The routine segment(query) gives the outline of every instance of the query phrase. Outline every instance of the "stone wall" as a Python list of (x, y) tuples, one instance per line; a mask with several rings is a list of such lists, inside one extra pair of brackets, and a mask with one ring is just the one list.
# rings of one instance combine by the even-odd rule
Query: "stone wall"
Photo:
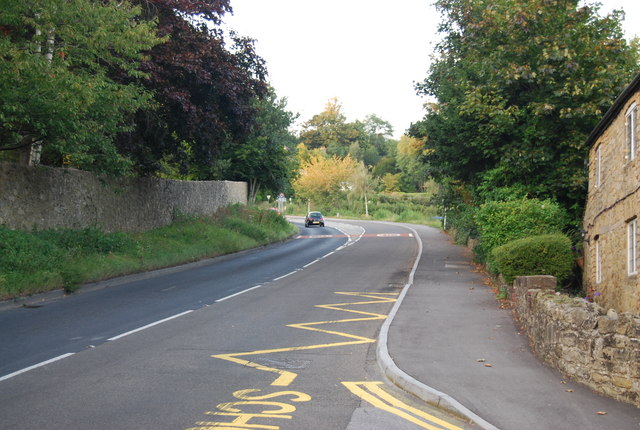
[(576, 381), (585, 384), (594, 390), (619, 400), (640, 406), (640, 315), (628, 313), (618, 313), (613, 310), (606, 312), (600, 305), (577, 298), (572, 298), (555, 292), (555, 278), (548, 276), (517, 277), (511, 289), (511, 295), (518, 318), (528, 334), (533, 351), (538, 357)]
[(12, 229), (83, 228), (95, 226), (105, 231), (142, 231), (170, 224), (179, 214), (205, 216), (215, 213), (219, 208), (236, 203), (247, 204), (247, 186), (245, 182), (216, 181), (181, 181), (152, 178), (118, 178), (98, 177), (90, 173), (73, 169), (61, 169), (45, 167), (30, 167), (7, 163), (0, 163), (0, 224)]

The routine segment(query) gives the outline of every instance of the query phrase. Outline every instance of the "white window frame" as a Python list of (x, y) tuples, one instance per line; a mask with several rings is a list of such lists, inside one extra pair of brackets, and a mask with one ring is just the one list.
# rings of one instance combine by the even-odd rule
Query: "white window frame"
[(626, 158), (628, 162), (633, 160), (636, 158), (637, 148), (637, 104), (634, 102), (628, 109), (625, 115), (625, 124), (626, 154)]
[(627, 223), (627, 261), (628, 275), (630, 276), (637, 275), (638, 271), (638, 235), (637, 218), (634, 218)]
[(601, 256), (600, 243), (599, 239), (595, 239), (595, 258), (596, 280), (596, 284), (600, 284), (602, 281), (602, 273)]
[(595, 185), (598, 189), (601, 185), (601, 151), (602, 145), (598, 145), (598, 147), (596, 151), (596, 164), (595, 181)]

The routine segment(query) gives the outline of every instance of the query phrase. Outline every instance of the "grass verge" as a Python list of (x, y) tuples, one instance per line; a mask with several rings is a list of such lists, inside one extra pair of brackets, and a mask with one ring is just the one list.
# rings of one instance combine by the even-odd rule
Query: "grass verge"
[(237, 205), (222, 210), (210, 218), (183, 218), (169, 226), (141, 233), (105, 233), (95, 228), (80, 230), (59, 229), (55, 230), (36, 230), (29, 232), (8, 229), (0, 225), (0, 300), (4, 300), (59, 289), (72, 293), (83, 283), (93, 282), (132, 273), (168, 267), (257, 247), (269, 243), (285, 239), (297, 232), (297, 228), (273, 211), (246, 207)]

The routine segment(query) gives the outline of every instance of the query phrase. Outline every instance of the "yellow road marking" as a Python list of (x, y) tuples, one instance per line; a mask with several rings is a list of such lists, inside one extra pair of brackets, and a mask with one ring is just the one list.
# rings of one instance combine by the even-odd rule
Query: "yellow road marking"
[[(294, 391), (283, 391), (257, 395), (251, 395), (262, 391), (258, 389), (245, 389), (234, 392), (233, 396), (239, 400), (217, 404), (218, 411), (208, 411), (204, 414), (217, 419), (234, 418), (231, 422), (219, 421), (197, 421), (196, 426), (187, 430), (197, 430), (214, 429), (218, 430), (259, 429), (278, 430), (280, 426), (251, 423), (250, 421), (257, 419), (282, 419), (291, 420), (292, 416), (288, 414), (296, 411), (296, 407), (288, 402), (307, 402), (311, 400), (311, 396), (305, 393)], [(247, 406), (251, 409), (265, 409), (258, 412), (243, 412), (242, 409)], [(275, 398), (287, 396), (286, 401), (274, 401)]]
[(453, 430), (464, 430), (456, 426), (418, 409), (412, 407), (392, 396), (380, 387), (384, 383), (377, 381), (367, 381), (363, 382), (342, 382), (342, 384), (354, 394), (376, 407), (383, 410), (401, 417), (423, 428), (431, 430), (440, 430), (444, 429)]
[[(363, 298), (372, 300), (321, 305), (315, 306), (322, 308), (355, 314), (360, 317), (345, 319), (302, 323), (287, 325), (290, 327), (339, 336), (350, 340), (339, 342), (301, 346), (276, 348), (238, 353), (211, 355), (214, 357), (260, 370), (275, 373), (279, 375), (270, 385), (276, 386), (289, 386), (297, 376), (296, 373), (262, 365), (243, 358), (247, 356), (317, 349), (362, 344), (375, 342), (375, 339), (337, 331), (320, 328), (318, 326), (331, 324), (368, 321), (385, 319), (388, 315), (347, 308), (355, 306), (394, 302), (398, 293), (372, 293), (336, 292), (336, 294)], [(295, 406), (286, 402), (266, 401), (281, 396), (291, 396), (290, 402), (306, 402), (312, 400), (310, 395), (295, 391), (283, 391), (261, 395), (250, 395), (261, 390), (256, 389), (247, 389), (234, 392), (233, 396), (239, 401), (226, 402), (217, 405), (218, 410), (204, 412), (212, 419), (234, 418), (232, 422), (216, 421), (199, 421), (190, 430), (231, 430), (254, 429), (277, 430), (280, 426), (263, 424), (254, 424), (249, 421), (257, 419), (292, 419), (291, 413), (297, 410)], [(243, 405), (251, 408), (264, 407), (259, 413), (242, 412)]]
[(319, 332), (348, 338), (355, 340), (349, 341), (302, 346), (287, 347), (227, 354), (220, 354), (212, 355), (213, 358), (217, 358), (260, 370), (275, 373), (279, 375), (270, 385), (276, 386), (289, 386), (297, 376), (297, 373), (266, 366), (239, 357), (298, 351), (345, 346), (376, 342), (374, 339), (342, 332), (322, 329), (314, 326), (352, 322), (356, 322), (385, 319), (387, 315), (344, 308), (344, 306), (365, 305), (393, 302), (397, 299), (385, 296), (397, 296), (397, 293), (369, 293), (347, 292), (336, 292), (336, 294), (373, 299), (368, 301), (352, 302), (321, 305), (315, 307), (335, 310), (363, 315), (367, 317), (293, 324), (287, 326), (290, 327)]

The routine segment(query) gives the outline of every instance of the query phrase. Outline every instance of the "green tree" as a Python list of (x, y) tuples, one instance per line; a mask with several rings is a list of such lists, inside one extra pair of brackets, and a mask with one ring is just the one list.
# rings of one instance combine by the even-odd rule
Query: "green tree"
[(253, 202), (260, 188), (273, 193), (285, 192), (290, 189), (292, 177), (295, 171), (295, 157), (293, 156), (296, 139), (289, 131), (289, 127), (295, 119), (295, 115), (286, 109), (287, 102), (285, 98), (278, 99), (274, 90), (270, 89), (268, 96), (263, 99), (257, 99), (255, 103), (257, 111), (256, 125), (245, 143), (241, 145), (232, 145), (222, 157), (228, 159), (229, 167), (224, 175), (226, 179), (234, 180), (247, 181), (249, 185), (249, 200)]
[(373, 168), (372, 172), (374, 176), (378, 177), (382, 177), (387, 174), (395, 174), (399, 172), (396, 166), (396, 160), (395, 156), (383, 156)]
[(402, 174), (402, 182), (406, 191), (411, 192), (420, 191), (427, 178), (427, 166), (421, 161), (426, 152), (424, 140), (404, 135), (400, 139), (397, 145), (396, 165)]
[(315, 115), (309, 120), (302, 125), (303, 129), (299, 139), (303, 143), (310, 149), (314, 149), (323, 147), (326, 148), (333, 144), (344, 140), (346, 117), (342, 111), (342, 107), (337, 98), (333, 98), (326, 103), (325, 108), (321, 113)]
[(303, 124), (303, 129), (300, 135), (300, 142), (304, 144), (310, 149), (325, 148), (328, 154), (342, 158), (349, 154), (361, 156), (362, 145), (365, 140), (364, 124), (358, 121), (351, 123), (346, 122), (346, 117), (343, 113), (341, 104), (337, 98), (333, 98), (328, 101), (324, 110), (320, 113), (315, 115), (308, 121)]
[(8, 0), (0, 0), (0, 127), (0, 150), (23, 150), (22, 162), (39, 162), (39, 148), (43, 147), (43, 158), (52, 158), (55, 163), (101, 172), (120, 173), (128, 170), (131, 164), (127, 157), (119, 153), (114, 144), (114, 136), (119, 132), (127, 129), (129, 117), (139, 109), (151, 103), (151, 93), (134, 84), (115, 81), (108, 76), (108, 70), (118, 70), (130, 79), (141, 77), (140, 64), (145, 52), (161, 41), (155, 34), (156, 22), (140, 20), (141, 9), (126, 2), (88, 2), (84, 0), (37, 0), (28, 2)]
[(377, 178), (374, 178), (369, 170), (364, 164), (363, 162), (359, 162), (355, 167), (351, 176), (349, 179), (350, 185), (350, 190), (349, 197), (353, 198), (357, 200), (361, 199), (364, 205), (364, 211), (366, 216), (369, 216), (369, 199), (375, 190), (378, 182)]
[(395, 192), (400, 191), (401, 175), (400, 173), (393, 174), (391, 173), (386, 173), (382, 178), (382, 183), (385, 191), (390, 192)]
[(579, 6), (579, 1), (515, 0), (496, 0), (489, 3), (479, 0), (439, 0), (435, 4), (445, 17), (439, 29), (444, 38), (437, 48), (437, 56), (426, 79), (417, 86), (418, 94), (434, 96), (438, 102), (431, 106), (423, 120), (411, 126), (410, 135), (426, 139), (428, 172), (437, 178), (447, 177), (489, 190), (521, 184), (529, 196), (555, 197), (579, 219), (585, 193), (584, 159), (587, 153), (584, 143), (588, 134), (637, 70), (638, 51), (624, 40), (620, 26), (621, 12), (603, 18), (598, 15), (599, 5)]
[(391, 138), (393, 131), (393, 127), (389, 122), (382, 119), (376, 115), (372, 114), (367, 116), (364, 121), (364, 131), (366, 135), (366, 142), (362, 161), (368, 166), (375, 166), (384, 157), (388, 155), (397, 142)]

